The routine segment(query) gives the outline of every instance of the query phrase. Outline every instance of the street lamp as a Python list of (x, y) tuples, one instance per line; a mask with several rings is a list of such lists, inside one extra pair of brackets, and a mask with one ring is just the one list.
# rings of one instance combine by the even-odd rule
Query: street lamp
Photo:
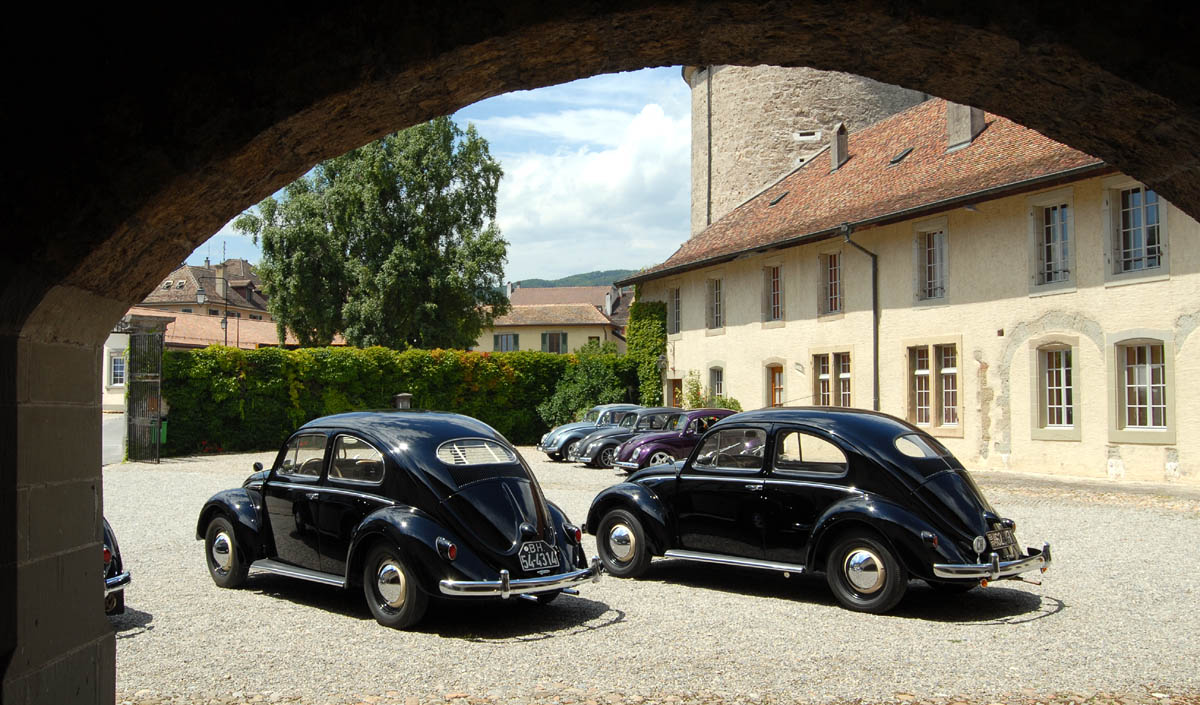
[[(207, 279), (220, 280), (225, 284), (223, 299), (224, 303), (224, 313), (220, 322), (220, 326), (224, 333), (224, 345), (228, 346), (228, 333), (227, 329), (228, 309), (228, 282), (224, 277), (210, 276), (198, 277), (200, 281)], [(196, 296), (197, 304), (204, 305), (208, 299), (202, 284), (198, 284)]]

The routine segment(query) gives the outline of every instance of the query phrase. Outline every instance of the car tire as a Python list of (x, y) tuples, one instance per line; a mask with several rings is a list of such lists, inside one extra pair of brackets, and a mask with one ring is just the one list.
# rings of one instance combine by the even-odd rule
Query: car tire
[(237, 588), (244, 583), (249, 569), (249, 565), (241, 548), (237, 543), (235, 530), (230, 520), (223, 516), (216, 516), (209, 523), (206, 533), (205, 545), (206, 565), (215, 584), (223, 588)]
[(394, 548), (384, 545), (378, 545), (371, 549), (366, 558), (362, 580), (365, 598), (374, 617), (380, 625), (397, 629), (405, 629), (415, 625), (424, 617), (428, 604), (428, 597), (417, 585), (415, 574), (409, 565)]
[(125, 613), (125, 603), (124, 590), (105, 595), (105, 615), (118, 615)]
[(577, 444), (577, 441), (571, 441), (563, 446), (561, 454), (562, 459), (566, 461), (570, 461), (570, 457)]
[(907, 589), (908, 577), (907, 572), (884, 542), (876, 534), (865, 532), (853, 532), (839, 539), (827, 556), (826, 577), (829, 586), (835, 597), (842, 606), (851, 610), (876, 614), (882, 614), (892, 609), (903, 597)]
[(596, 462), (599, 467), (606, 468), (613, 468), (616, 454), (616, 448), (613, 446), (606, 446), (596, 455)]
[(651, 455), (647, 465), (647, 467), (660, 465), (674, 463), (675, 459), (673, 455), (664, 451), (656, 451)]
[(596, 537), (599, 556), (607, 572), (616, 577), (636, 578), (643, 574), (649, 566), (651, 558), (645, 532), (641, 523), (635, 515), (624, 509), (612, 509), (599, 522)]
[(560, 462), (564, 460), (565, 456), (559, 453), (548, 453), (548, 459), (553, 462)]

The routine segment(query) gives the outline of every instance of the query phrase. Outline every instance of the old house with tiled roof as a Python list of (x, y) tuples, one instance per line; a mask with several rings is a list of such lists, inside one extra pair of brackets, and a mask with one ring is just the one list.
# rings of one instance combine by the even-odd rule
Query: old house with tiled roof
[(625, 351), (624, 328), (628, 321), (631, 293), (612, 286), (546, 287), (521, 287), (509, 283), (508, 294), (511, 305), (508, 313), (495, 319), (493, 326), (482, 331), (474, 349), (495, 352), (527, 350), (561, 353), (573, 352), (590, 342), (613, 342), (620, 353)]
[[(255, 321), (273, 321), (267, 307), (267, 297), (262, 291), (261, 281), (250, 263), (242, 259), (230, 259), (216, 265), (210, 265), (206, 258), (204, 266), (182, 265), (170, 273), (166, 279), (142, 300), (140, 306), (178, 313), (190, 313), (228, 318), (245, 318)], [(204, 296), (197, 296), (202, 290)]]
[(1185, 431), (1199, 426), (1200, 356), (1200, 225), (1137, 181), (1093, 158), (996, 115), (934, 99), (926, 101), (851, 134), (834, 129), (826, 149), (691, 237), (669, 259), (618, 284), (641, 284), (641, 296), (668, 305), (668, 340), (663, 384), (669, 402), (691, 372), (710, 390), (737, 398), (744, 407), (809, 404), (875, 408), (907, 419), (941, 439), (967, 466), (1119, 478), (1200, 480), (1200, 436)]

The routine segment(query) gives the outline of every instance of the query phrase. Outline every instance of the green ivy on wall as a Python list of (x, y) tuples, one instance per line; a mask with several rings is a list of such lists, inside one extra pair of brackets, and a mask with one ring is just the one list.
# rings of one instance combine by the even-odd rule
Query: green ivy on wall
[(666, 303), (657, 301), (642, 301), (636, 297), (630, 308), (630, 315), (626, 331), (627, 355), (635, 361), (641, 402), (644, 406), (657, 406), (663, 404), (663, 382), (658, 360), (666, 351)]

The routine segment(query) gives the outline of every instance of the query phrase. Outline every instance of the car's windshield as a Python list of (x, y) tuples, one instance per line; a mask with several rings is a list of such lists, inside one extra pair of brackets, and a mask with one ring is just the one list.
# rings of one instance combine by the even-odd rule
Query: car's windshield
[(592, 409), (588, 411), (585, 415), (583, 420), (586, 421), (594, 422), (598, 419), (600, 414), (599, 410)]
[(644, 415), (639, 418), (636, 426), (636, 430), (661, 430), (666, 429), (673, 425), (675, 421), (680, 415), (668, 412)]
[(622, 419), (620, 423), (620, 427), (625, 428), (633, 428), (635, 423), (637, 422), (638, 416), (635, 414), (628, 414)]

